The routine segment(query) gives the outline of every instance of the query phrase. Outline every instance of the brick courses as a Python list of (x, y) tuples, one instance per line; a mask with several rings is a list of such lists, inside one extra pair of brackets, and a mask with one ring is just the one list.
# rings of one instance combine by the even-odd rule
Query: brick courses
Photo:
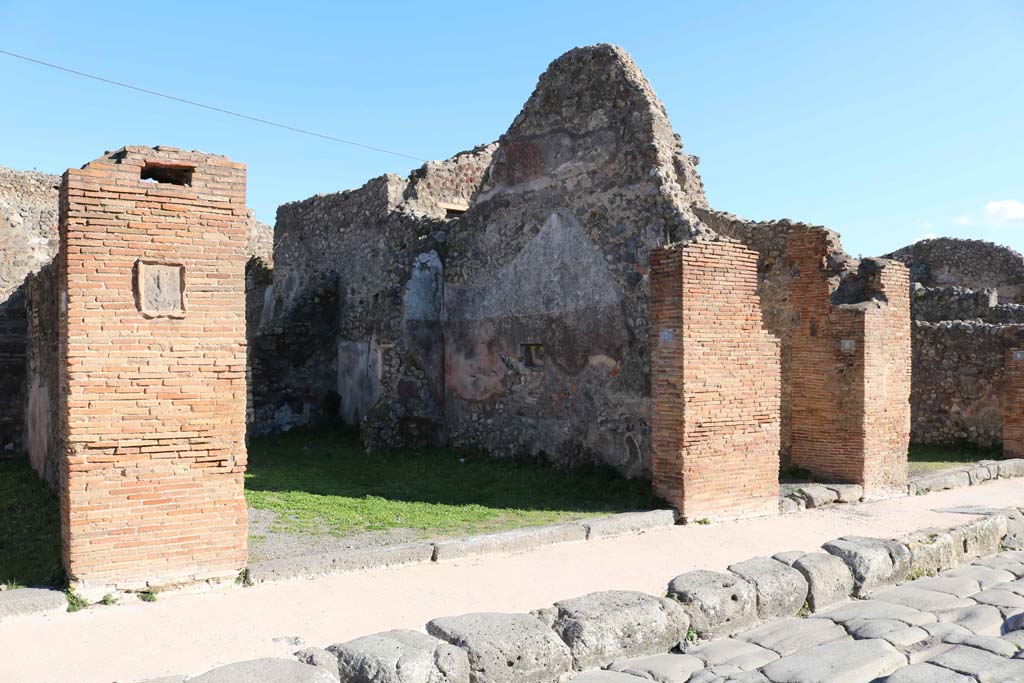
[[(233, 576), (246, 564), (246, 520), (242, 478), (245, 467), (246, 360), (244, 271), (246, 262), (245, 166), (222, 157), (167, 148), (127, 147), (65, 174), (61, 184), (58, 271), (61, 305), (59, 329), (60, 386), (57, 416), (67, 451), (62, 480), (63, 556), (70, 579), (82, 585), (134, 588)], [(141, 312), (134, 279), (139, 260), (183, 267), (185, 312), (174, 316), (154, 316)], [(181, 168), (193, 168), (188, 185), (144, 181), (154, 168), (171, 167), (170, 179), (179, 179)]]
[(1024, 457), (1024, 346), (1016, 346), (1005, 351), (1002, 410), (1003, 428), (1003, 456), (1009, 458), (1015, 458)]
[(840, 279), (827, 271), (829, 231), (817, 228), (802, 228), (789, 235), (786, 254), (792, 275), (789, 300), (795, 315), (789, 339), (792, 357), (792, 462), (823, 479), (864, 485), (866, 497), (879, 497), (905, 490), (910, 417), (909, 401), (911, 354), (910, 346), (909, 273), (904, 265), (889, 261), (870, 278), (871, 299), (855, 304), (834, 304), (832, 298)]
[(780, 355), (778, 339), (764, 330), (757, 288), (757, 253), (731, 240), (695, 241), (654, 250), (651, 255), (652, 375), (652, 455), (653, 481), (656, 492), (678, 508), (686, 519), (724, 519), (770, 514), (778, 512), (780, 424)]

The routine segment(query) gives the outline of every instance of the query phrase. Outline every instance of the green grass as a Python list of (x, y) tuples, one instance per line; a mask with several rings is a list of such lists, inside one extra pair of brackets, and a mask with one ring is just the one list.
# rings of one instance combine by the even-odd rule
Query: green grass
[(283, 435), (252, 440), (249, 451), (249, 465), (246, 477), (246, 498), (250, 507), (275, 511), (279, 531), (347, 535), (363, 532), (405, 528), (427, 535), (466, 534), (553, 523), (592, 515), (666, 507), (651, 493), (649, 482), (623, 479), (611, 469), (595, 468), (557, 469), (536, 460), (498, 459), (476, 452), (447, 449), (404, 450), (367, 454), (353, 435), (321, 432)]
[(60, 586), (66, 581), (61, 562), (61, 541), (59, 504), (56, 496), (28, 465), (27, 460), (0, 461), (0, 584), (11, 586)]
[(963, 443), (950, 445), (929, 445), (917, 444), (911, 445), (908, 456), (909, 464), (909, 472), (910, 476), (961, 466), (988, 459), (1000, 459), (1002, 450), (998, 448), (984, 448), (971, 444)]

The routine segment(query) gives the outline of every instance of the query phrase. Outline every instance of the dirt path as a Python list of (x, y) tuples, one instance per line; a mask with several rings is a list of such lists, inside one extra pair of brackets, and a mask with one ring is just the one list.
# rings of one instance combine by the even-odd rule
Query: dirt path
[(524, 611), (550, 605), (553, 601), (605, 589), (632, 589), (662, 594), (671, 577), (694, 568), (722, 569), (733, 562), (786, 550), (816, 550), (821, 543), (842, 535), (893, 536), (927, 526), (952, 526), (968, 519), (965, 515), (934, 512), (938, 508), (968, 504), (998, 506), (1024, 505), (1024, 480), (1001, 480), (979, 486), (867, 504), (834, 506), (793, 515), (706, 526), (675, 527), (635, 536), (550, 546), (527, 553), (401, 567), (196, 594), (162, 595), (156, 603), (137, 602), (48, 617), (26, 617), (0, 622), (0, 682), (110, 683), (173, 674), (196, 674), (222, 664), (262, 656), (284, 656), (297, 648), (292, 638), (301, 638), (306, 644), (322, 646), (393, 627), (420, 628), (430, 618), (476, 611)]

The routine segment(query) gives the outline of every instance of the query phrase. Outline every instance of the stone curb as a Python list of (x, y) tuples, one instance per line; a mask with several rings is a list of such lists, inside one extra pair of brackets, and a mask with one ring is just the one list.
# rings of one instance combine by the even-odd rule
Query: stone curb
[(41, 615), (52, 614), (66, 611), (68, 606), (67, 599), (62, 591), (37, 588), (19, 588), (0, 591), (0, 622), (9, 617), (32, 615)]
[(908, 495), (922, 495), (929, 492), (976, 485), (991, 480), (1024, 477), (1024, 459), (1018, 458), (1014, 459), (980, 461), (975, 465), (937, 472), (916, 477), (908, 483)]
[(521, 552), (551, 544), (601, 539), (626, 534), (642, 533), (648, 530), (670, 527), (678, 523), (678, 514), (673, 508), (647, 511), (623, 513), (591, 518), (562, 524), (524, 528), (508, 531), (435, 541), (348, 551), (329, 554), (290, 557), (251, 563), (248, 568), (250, 581), (258, 583), (299, 578), (312, 578), (328, 574), (426, 562), (436, 562), (489, 554)]
[[(408, 659), (433, 660), (443, 683), (469, 683), (468, 669), (450, 663), (467, 658), (478, 680), (538, 683), (561, 680), (570, 672), (591, 671), (584, 678), (619, 680), (623, 675), (592, 670), (616, 659), (640, 656), (659, 657), (678, 647), (702, 660), (710, 656), (692, 638), (716, 638), (733, 634), (773, 620), (819, 612), (857, 596), (969, 563), (1004, 550), (1024, 550), (1024, 517), (1018, 509), (996, 511), (951, 529), (923, 529), (898, 539), (845, 537), (823, 544), (827, 553), (786, 552), (733, 564), (727, 572), (696, 570), (675, 577), (669, 585), (668, 598), (625, 591), (606, 591), (559, 602), (528, 614), (481, 613), (431, 620), (427, 636), (419, 632), (386, 632), (331, 646), (331, 652), (344, 652), (361, 670), (378, 672), (371, 679), (342, 677), (342, 681), (421, 681), (386, 673)], [(440, 555), (454, 558), (477, 552), (503, 552), (545, 538), (585, 540), (587, 531), (583, 524), (575, 523), (533, 530), (538, 533), (509, 532), (452, 541)], [(604, 531), (637, 529), (638, 518), (623, 520), (617, 527), (603, 521), (596, 526)], [(646, 520), (657, 525), (666, 524), (663, 512)], [(416, 544), (416, 553), (445, 545)], [(441, 667), (436, 654), (443, 651), (450, 662)]]

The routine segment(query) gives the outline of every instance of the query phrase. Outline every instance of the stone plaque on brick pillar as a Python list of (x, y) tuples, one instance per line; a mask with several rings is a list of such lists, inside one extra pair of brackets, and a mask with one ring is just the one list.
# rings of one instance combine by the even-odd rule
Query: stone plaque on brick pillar
[(731, 240), (701, 241), (659, 248), (651, 253), (652, 379), (652, 463), (654, 491), (675, 506), (687, 520), (729, 519), (778, 513), (779, 500), (780, 394), (780, 352), (778, 339), (763, 329), (757, 286), (757, 253)]
[(1007, 350), (1004, 362), (1002, 405), (1003, 429), (1003, 456), (1007, 458), (1017, 458), (1024, 457), (1024, 347), (1016, 347)]
[(236, 576), (246, 561), (246, 512), (243, 489), (246, 394), (244, 272), (246, 260), (245, 167), (222, 157), (167, 148), (127, 147), (65, 174), (61, 188), (58, 275), (62, 303), (59, 324), (60, 381), (58, 418), (66, 455), (61, 498), (64, 559), (69, 578), (85, 591), (141, 588)]

